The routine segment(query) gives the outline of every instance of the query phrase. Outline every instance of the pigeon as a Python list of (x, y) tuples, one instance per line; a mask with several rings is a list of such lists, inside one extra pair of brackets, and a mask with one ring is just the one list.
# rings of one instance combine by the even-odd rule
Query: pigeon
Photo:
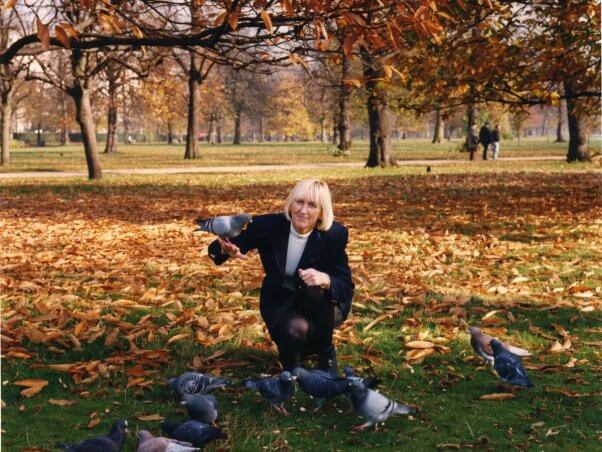
[(162, 422), (161, 427), (163, 431), (175, 439), (181, 441), (187, 442), (201, 449), (210, 442), (214, 440), (227, 438), (227, 434), (220, 429), (209, 424), (193, 420), (184, 421), (184, 422), (170, 421), (166, 421)]
[(491, 346), (493, 350), (494, 358), (494, 368), (501, 380), (516, 386), (523, 386), (527, 388), (533, 387), (532, 383), (526, 374), (521, 358), (512, 352), (506, 350), (504, 346), (500, 341), (493, 339), (491, 342)]
[[(494, 357), (490, 343), (494, 338), (481, 332), (481, 330), (475, 327), (470, 327), (469, 330), (471, 337), (470, 341), (472, 346), (476, 353), (482, 357), (485, 361), (490, 363), (493, 367), (494, 363)], [(517, 347), (501, 342), (500, 343), (504, 349), (518, 356), (531, 356), (530, 352), (521, 348)]]
[(190, 418), (197, 421), (205, 423), (213, 424), (218, 415), (218, 406), (216, 398), (210, 395), (192, 394), (184, 394), (181, 404), (186, 407)]
[(138, 434), (139, 444), (136, 452), (189, 452), (198, 451), (200, 448), (195, 447), (190, 443), (162, 437), (155, 437), (149, 432), (145, 430), (141, 430)]
[(170, 378), (168, 381), (168, 387), (179, 397), (180, 401), (185, 394), (208, 394), (219, 388), (222, 388), (231, 384), (231, 381), (227, 379), (195, 372), (186, 372), (178, 377)]
[(344, 371), (345, 378), (352, 381), (354, 380), (358, 380), (367, 388), (372, 389), (376, 389), (381, 382), (380, 378), (374, 377), (360, 377), (356, 375), (354, 370), (349, 366), (345, 366)]
[(353, 407), (357, 414), (365, 418), (366, 422), (354, 428), (355, 429), (362, 430), (373, 425), (375, 431), (379, 430), (377, 424), (385, 421), (391, 416), (395, 414), (409, 414), (413, 412), (413, 408), (397, 402), (388, 398), (380, 393), (366, 387), (358, 380), (351, 381), (351, 399)]
[(325, 400), (331, 399), (337, 396), (349, 393), (351, 388), (351, 381), (331, 374), (330, 372), (318, 369), (308, 370), (298, 367), (293, 370), (293, 374), (302, 390), (314, 399), (315, 405), (315, 411), (319, 410)]
[(289, 414), (284, 407), (284, 403), (288, 400), (292, 398), (295, 392), (294, 378), (289, 371), (284, 371), (280, 376), (272, 378), (248, 378), (242, 381), (243, 386), (247, 389), (256, 391), (280, 413), (288, 416)]
[(69, 444), (57, 444), (56, 447), (68, 452), (120, 452), (124, 446), (126, 433), (128, 432), (128, 423), (124, 420), (120, 420), (114, 423), (108, 435), (88, 439), (77, 443)]
[(249, 222), (252, 222), (252, 216), (246, 213), (243, 213), (235, 216), (218, 216), (212, 219), (197, 219), (196, 222), (199, 227), (198, 231), (203, 231), (210, 232), (217, 235), (221, 238), (227, 240), (234, 238), (241, 234), (241, 233)]

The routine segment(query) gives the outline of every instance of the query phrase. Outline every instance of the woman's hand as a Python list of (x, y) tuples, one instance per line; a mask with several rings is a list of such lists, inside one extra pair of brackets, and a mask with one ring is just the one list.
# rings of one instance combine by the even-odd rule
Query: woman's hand
[(247, 259), (247, 256), (241, 253), (239, 247), (234, 244), (226, 240), (218, 238), (220, 245), (222, 253), (234, 258)]
[(316, 270), (312, 268), (306, 269), (299, 269), (298, 273), (302, 281), (308, 286), (318, 286), (324, 289), (329, 289), (331, 283), (330, 276), (327, 274)]

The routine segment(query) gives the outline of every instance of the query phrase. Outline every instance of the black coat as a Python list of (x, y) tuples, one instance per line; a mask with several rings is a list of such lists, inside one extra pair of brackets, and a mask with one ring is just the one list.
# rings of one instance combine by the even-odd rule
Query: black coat
[(490, 132), (489, 128), (485, 126), (482, 126), (479, 133), (479, 142), (485, 145), (491, 143)]
[[(239, 236), (231, 240), (245, 254), (252, 249), (258, 249), (265, 274), (260, 293), (260, 310), (270, 332), (282, 314), (289, 310), (296, 291), (305, 290), (305, 285), (296, 272), (294, 279), (295, 292), (284, 286), (287, 248), (291, 224), (283, 214), (267, 214), (254, 217), (252, 222)], [(344, 320), (350, 311), (354, 288), (345, 248), (348, 238), (348, 230), (338, 222), (334, 222), (329, 231), (319, 231), (316, 227), (310, 234), (298, 266), (302, 269), (312, 268), (328, 274), (331, 280), (331, 286), (327, 294), (341, 311)], [(220, 243), (216, 240), (209, 245), (209, 256), (218, 265), (227, 260), (228, 256), (221, 253)]]

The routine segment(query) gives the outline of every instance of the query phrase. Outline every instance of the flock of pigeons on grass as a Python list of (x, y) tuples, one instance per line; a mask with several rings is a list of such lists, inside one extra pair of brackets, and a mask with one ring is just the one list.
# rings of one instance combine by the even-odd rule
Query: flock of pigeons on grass
[[(314, 400), (314, 411), (318, 411), (324, 402), (339, 396), (345, 396), (349, 398), (355, 412), (367, 421), (354, 429), (362, 430), (373, 425), (375, 430), (391, 416), (397, 414), (410, 414), (414, 410), (409, 406), (397, 402), (374, 390), (381, 381), (373, 377), (360, 377), (347, 365), (342, 376), (318, 369), (295, 368), (292, 372), (286, 371), (275, 377), (259, 377), (243, 379), (241, 383), (245, 389), (258, 392), (262, 399), (283, 415), (290, 415), (284, 406), (295, 394), (296, 384)], [(195, 372), (187, 372), (177, 377), (169, 379), (167, 384), (178, 400), (188, 411), (189, 421), (163, 421), (160, 429), (171, 438), (157, 437), (142, 429), (138, 434), (138, 452), (184, 452), (201, 450), (212, 441), (226, 438), (227, 434), (215, 424), (219, 413), (217, 400), (211, 393), (232, 384), (228, 379)], [(522, 365), (521, 356), (530, 356), (529, 352), (497, 340), (484, 334), (478, 328), (470, 327), (471, 344), (475, 351), (487, 362), (491, 364), (502, 381), (511, 385), (529, 388), (533, 386)], [(61, 449), (72, 452), (120, 452), (124, 446), (128, 425), (126, 420), (120, 420), (115, 423), (108, 435), (93, 438), (77, 443), (56, 445)]]

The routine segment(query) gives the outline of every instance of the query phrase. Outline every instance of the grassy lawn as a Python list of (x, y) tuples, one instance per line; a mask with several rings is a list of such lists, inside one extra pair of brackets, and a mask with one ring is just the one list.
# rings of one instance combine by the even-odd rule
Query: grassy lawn
[[(183, 159), (184, 146), (160, 144), (152, 145), (139, 144), (131, 145), (120, 145), (118, 154), (101, 154), (101, 161), (103, 169), (207, 166), (254, 165), (330, 162), (365, 162), (368, 152), (368, 142), (356, 142), (350, 155), (345, 157), (337, 157), (333, 155), (332, 146), (320, 143), (284, 143), (246, 144), (235, 146), (229, 144), (200, 146), (200, 159), (192, 161)], [(65, 147), (18, 148), (11, 151), (11, 168), (0, 168), (2, 172), (31, 170), (46, 171), (86, 170), (86, 165), (82, 145), (70, 145)], [(401, 140), (394, 143), (394, 156), (400, 160), (434, 159), (467, 160), (467, 154), (456, 151), (462, 140), (446, 141), (438, 145), (431, 144), (429, 140)], [(515, 141), (505, 141), (501, 143), (500, 157), (543, 156), (566, 156), (567, 143), (553, 143), (541, 138), (522, 139), (520, 145)], [(600, 149), (600, 141), (592, 141), (591, 145), (592, 149)]]
[[(336, 336), (340, 362), (383, 378), (382, 392), (417, 408), (414, 416), (391, 418), (380, 432), (349, 432), (362, 419), (347, 412), (350, 404), (342, 398), (313, 414), (310, 400), (300, 392), (287, 406), (294, 416), (284, 418), (238, 387), (216, 394), (221, 404), (219, 421), (230, 439), (210, 446), (208, 450), (427, 450), (454, 448), (553, 450), (599, 450), (602, 419), (600, 384), (602, 329), (602, 207), (599, 166), (567, 165), (560, 162), (477, 162), (442, 166), (427, 174), (424, 168), (301, 170), (251, 174), (108, 177), (95, 183), (80, 179), (0, 182), (0, 301), (2, 309), (2, 450), (36, 448), (50, 450), (55, 442), (76, 440), (106, 432), (115, 419), (126, 418), (134, 432), (144, 428), (158, 434), (159, 422), (143, 417), (157, 413), (168, 419), (185, 417), (164, 386), (167, 377), (192, 368), (237, 378), (278, 371), (273, 349), (259, 316), (257, 299), (262, 273), (258, 257), (215, 267), (205, 254), (210, 236), (192, 233), (195, 216), (247, 211), (254, 214), (279, 210), (292, 183), (301, 177), (318, 176), (328, 180), (334, 193), (336, 217), (350, 229), (348, 252), (356, 286), (353, 314)], [(534, 352), (526, 364), (536, 387), (503, 401), (479, 400), (480, 395), (502, 392), (492, 372), (474, 356), (465, 331), (472, 324)], [(404, 344), (417, 338), (442, 345), (420, 362), (411, 359)], [(15, 381), (36, 378), (50, 383), (29, 399)], [(132, 433), (124, 450), (135, 450), (137, 441)]]

